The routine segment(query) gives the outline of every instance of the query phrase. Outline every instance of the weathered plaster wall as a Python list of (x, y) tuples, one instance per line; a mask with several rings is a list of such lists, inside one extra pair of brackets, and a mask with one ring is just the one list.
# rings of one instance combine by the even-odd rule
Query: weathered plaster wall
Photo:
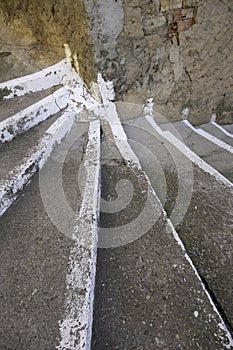
[(0, 0), (0, 40), (3, 40), (6, 45), (13, 41), (15, 46), (23, 48), (29, 52), (32, 57), (37, 61), (42, 61), (46, 64), (53, 63), (65, 57), (64, 52), (63, 44), (68, 43), (73, 51), (77, 51), (80, 64), (81, 72), (86, 81), (89, 82), (95, 79), (93, 46), (91, 45), (89, 31), (89, 22), (86, 11), (84, 1), (80, 0), (73, 1), (71, 0), (36, 0), (32, 1), (28, 0), (23, 1), (19, 0)]
[(233, 88), (232, 73), (233, 51), (232, 47), (233, 35), (232, 25), (233, 11), (233, 0), (103, 0), (87, 0), (89, 12), (92, 18), (92, 36), (95, 43), (97, 69), (103, 72), (104, 77), (114, 81), (118, 99), (139, 103), (149, 96), (155, 97), (155, 108), (171, 120), (180, 119), (183, 107), (190, 107), (189, 119), (196, 124), (208, 121), (213, 113), (217, 113), (218, 119), (224, 121), (233, 122)]
[[(218, 119), (225, 122), (233, 122), (233, 88), (232, 73), (233, 51), (233, 31), (232, 27), (233, 9), (233, 0), (69, 0), (1, 0), (0, 5), (0, 44), (5, 52), (11, 43), (20, 47), (21, 51), (8, 57), (0, 57), (0, 71), (5, 72), (9, 62), (13, 66), (21, 54), (22, 75), (32, 63), (23, 53), (25, 51), (38, 62), (42, 62), (45, 66), (64, 57), (63, 43), (68, 43), (73, 51), (77, 51), (82, 74), (87, 83), (95, 79), (94, 60), (94, 49), (95, 53), (96, 69), (102, 72), (105, 78), (113, 80), (117, 94), (117, 99), (139, 103), (144, 102), (146, 98), (153, 96), (155, 100), (155, 109), (171, 120), (180, 119), (183, 107), (189, 107), (190, 111), (189, 119), (196, 124), (208, 121), (213, 113), (217, 113)], [(89, 34), (91, 28), (91, 39)]]

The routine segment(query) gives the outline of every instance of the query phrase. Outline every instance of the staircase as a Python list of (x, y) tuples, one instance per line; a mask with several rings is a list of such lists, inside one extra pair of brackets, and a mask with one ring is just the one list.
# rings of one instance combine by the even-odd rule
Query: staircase
[(100, 350), (109, 349), (233, 349), (233, 309), (232, 304), (233, 282), (232, 274), (233, 176), (233, 151), (232, 134), (213, 122), (194, 129), (187, 121), (159, 124), (153, 116), (152, 107), (143, 108), (134, 105), (114, 103), (113, 85), (98, 76), (98, 87), (102, 102), (93, 97), (79, 75), (75, 73), (67, 59), (32, 75), (1, 83), (0, 148), (1, 155), (0, 186), (0, 207), (1, 307), (0, 350), (57, 349), (61, 350), (90, 349)]

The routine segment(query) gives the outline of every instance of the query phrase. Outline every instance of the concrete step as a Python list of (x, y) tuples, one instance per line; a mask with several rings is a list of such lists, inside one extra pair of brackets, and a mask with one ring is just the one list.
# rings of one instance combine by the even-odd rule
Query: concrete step
[(180, 122), (161, 124), (160, 126), (162, 130), (166, 130), (171, 132), (187, 146), (195, 153), (207, 163), (218, 171), (231, 181), (233, 182), (233, 170), (232, 166), (233, 162), (233, 147), (232, 147), (217, 139), (212, 136), (211, 137), (203, 131), (197, 130), (193, 127), (186, 121), (180, 121)]
[[(97, 244), (97, 222), (99, 171), (99, 122), (95, 121), (90, 123), (81, 123), (75, 122), (70, 132), (52, 152), (46, 164), (23, 191), (17, 201), (0, 219), (1, 231), (1, 275), (0, 300), (1, 306), (0, 349), (10, 349), (89, 349), (91, 324), (95, 270), (95, 263)], [(80, 180), (79, 171), (83, 171), (86, 178)]]
[(14, 98), (17, 96), (22, 96), (26, 94), (48, 89), (52, 87), (60, 85), (66, 77), (71, 71), (71, 65), (68, 60), (64, 59), (56, 64), (33, 74), (27, 75), (0, 83), (0, 100), (4, 99), (9, 99)]
[[(10, 141), (16, 136), (21, 134), (30, 129), (34, 126), (47, 119), (52, 115), (54, 115), (66, 107), (67, 107), (69, 96), (69, 94), (64, 87), (55, 91), (51, 94), (17, 113), (14, 115), (0, 122), (0, 144), (6, 142)], [(30, 100), (31, 94), (29, 96), (25, 95), (24, 97), (27, 96), (26, 98)]]
[(200, 126), (200, 130), (201, 129), (215, 137), (229, 145), (233, 147), (233, 136), (224, 129), (221, 126), (214, 122), (211, 122)]
[(19, 136), (12, 141), (4, 144), (0, 147), (1, 161), (4, 166), (1, 167), (0, 176), (0, 214), (1, 216), (17, 197), (19, 193), (37, 171), (37, 170), (41, 168), (46, 161), (56, 143), (61, 141), (61, 140), (70, 129), (74, 121), (75, 115), (73, 111), (67, 110), (61, 114), (63, 115), (57, 114), (24, 134)]
[(223, 128), (228, 132), (232, 134), (233, 134), (233, 124), (224, 124), (226, 125), (221, 125), (222, 129)]
[(227, 341), (219, 338), (220, 332), (219, 315), (184, 248), (182, 243), (166, 214), (145, 173), (140, 167), (138, 160), (129, 145), (113, 105), (105, 101), (107, 114), (105, 119), (109, 124), (103, 124), (102, 161), (101, 213), (99, 235), (99, 248), (97, 262), (97, 277), (96, 281), (92, 349), (173, 349), (177, 348), (192, 349), (199, 348), (204, 349), (211, 348), (216, 349), (231, 348), (232, 344), (231, 335)]
[(33, 104), (37, 102), (51, 94), (60, 88), (62, 86), (57, 86), (59, 87), (52, 87), (48, 89), (31, 93), (26, 94), (23, 96), (15, 97), (12, 102), (12, 99), (7, 99), (0, 101), (0, 106), (1, 110), (0, 115), (0, 122), (1, 122), (6, 119), (27, 108)]
[(232, 293), (233, 288), (232, 275), (233, 267), (231, 253), (231, 248), (233, 244), (232, 230), (233, 220), (233, 185), (219, 173), (204, 162), (192, 152), (181, 142), (168, 132), (164, 132), (155, 124), (154, 120), (143, 117), (124, 124), (124, 128), (128, 137), (131, 146), (139, 159), (163, 205), (185, 246), (189, 255), (197, 269), (204, 283), (218, 305), (219, 309), (230, 328), (233, 329)]

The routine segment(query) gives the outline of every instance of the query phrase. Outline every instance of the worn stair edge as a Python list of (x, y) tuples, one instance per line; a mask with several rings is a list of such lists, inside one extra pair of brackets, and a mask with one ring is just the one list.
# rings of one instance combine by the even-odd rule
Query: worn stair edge
[(215, 169), (208, 164), (203, 160), (187, 146), (177, 138), (174, 134), (169, 131), (162, 131), (155, 121), (152, 116), (146, 116), (145, 118), (147, 119), (150, 124), (160, 135), (166, 139), (183, 154), (201, 169), (205, 172), (209, 173), (210, 175), (214, 176), (217, 181), (229, 187), (233, 187), (233, 185), (231, 182)]
[(42, 168), (52, 151), (56, 143), (60, 143), (63, 138), (70, 130), (74, 122), (76, 113), (73, 111), (68, 110), (52, 124), (41, 139), (35, 150), (29, 156), (25, 158), (23, 164), (11, 170), (13, 171), (10, 174), (10, 178), (5, 181), (3, 179), (0, 184), (0, 215), (1, 217), (4, 213), (16, 199), (19, 193), (23, 188), (31, 179), (38, 170)]
[(0, 91), (4, 99), (8, 99), (12, 98), (16, 96), (21, 96), (25, 95), (25, 94), (47, 89), (54, 86), (60, 85), (65, 77), (70, 72), (72, 68), (70, 63), (67, 59), (63, 59), (63, 60), (54, 65), (51, 66), (33, 74), (14, 79), (1, 83), (0, 84)]
[(192, 125), (189, 121), (185, 120), (182, 122), (187, 125), (193, 132), (198, 134), (209, 141), (213, 143), (219, 147), (231, 153), (233, 153), (233, 147), (232, 147), (224, 142), (220, 140), (214, 136), (199, 128), (197, 129), (194, 127)]
[(27, 131), (41, 122), (44, 121), (51, 116), (57, 113), (66, 107), (67, 107), (69, 99), (69, 95), (68, 91), (64, 88), (60, 88), (60, 89), (25, 109), (6, 119), (0, 123), (0, 144), (5, 142), (9, 142), (17, 136)]
[(74, 230), (73, 238), (75, 243), (71, 251), (69, 261), (69, 272), (66, 278), (67, 292), (66, 296), (65, 309), (66, 316), (60, 323), (60, 333), (61, 339), (59, 344), (56, 348), (60, 350), (74, 350), (78, 349), (89, 350), (91, 347), (93, 308), (97, 253), (98, 229), (98, 219), (100, 196), (100, 126), (99, 120), (90, 121), (89, 132), (89, 140), (86, 148), (84, 164), (86, 172), (86, 179), (81, 208), (77, 218), (77, 224)]

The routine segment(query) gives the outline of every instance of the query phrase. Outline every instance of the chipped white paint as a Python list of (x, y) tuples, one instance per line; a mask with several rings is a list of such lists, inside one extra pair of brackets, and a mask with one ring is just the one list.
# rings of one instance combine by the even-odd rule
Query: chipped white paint
[(183, 123), (185, 123), (194, 133), (198, 134), (209, 141), (213, 143), (219, 147), (227, 151), (228, 152), (233, 153), (233, 147), (232, 147), (224, 142), (220, 140), (214, 136), (201, 129), (197, 129), (194, 127), (193, 127), (191, 123), (186, 120), (184, 120)]
[(72, 53), (70, 48), (68, 44), (66, 43), (63, 44), (64, 48), (65, 54), (67, 61), (69, 61), (71, 64), (73, 60), (72, 56)]
[(211, 117), (210, 122), (216, 122), (216, 114), (213, 114)]
[(24, 76), (19, 78), (0, 83), (0, 90), (6, 89), (9, 90), (9, 94), (3, 98), (8, 99), (12, 98), (16, 96), (22, 96), (26, 94), (26, 93), (30, 93), (38, 91), (43, 90), (62, 84), (64, 78), (69, 74), (72, 69), (70, 62), (66, 59), (65, 59), (54, 65), (33, 74)]
[(1, 122), (0, 123), (0, 144), (6, 142), (11, 141), (13, 138), (37, 125), (51, 116), (57, 113), (61, 110), (67, 106), (69, 99), (69, 94), (65, 88), (61, 88), (52, 94), (23, 110)]
[(154, 103), (154, 99), (153, 98), (149, 98), (146, 102), (144, 106), (143, 107), (143, 113), (144, 115), (148, 115), (153, 116)]
[(197, 155), (192, 151), (182, 142), (175, 136), (169, 131), (162, 131), (156, 123), (153, 118), (152, 118), (148, 116), (146, 118), (148, 121), (162, 137), (168, 141), (173, 145), (182, 153), (201, 169), (213, 176), (214, 176), (217, 181), (226, 185), (229, 187), (233, 187), (233, 184), (215, 169), (209, 165)]
[(77, 224), (74, 230), (74, 234), (73, 238), (75, 242), (74, 246), (71, 251), (69, 262), (69, 272), (66, 278), (67, 290), (67, 295), (65, 307), (66, 313), (64, 320), (60, 324), (60, 332), (61, 338), (60, 343), (56, 348), (60, 350), (76, 350), (80, 349), (87, 350), (91, 349), (91, 339), (94, 292), (96, 265), (98, 230), (98, 217), (100, 189), (99, 185), (100, 163), (100, 124), (99, 120), (90, 122), (89, 133), (89, 139), (86, 150), (84, 165), (86, 172), (86, 181), (81, 208), (77, 218)]
[(182, 112), (183, 117), (186, 118), (187, 118), (190, 112), (189, 108), (184, 108)]
[(0, 187), (0, 217), (5, 212), (17, 197), (17, 196), (22, 189), (31, 179), (38, 169), (41, 169), (47, 160), (53, 149), (56, 144), (61, 142), (62, 138), (69, 132), (73, 124), (75, 117), (75, 112), (67, 110), (45, 133), (40, 141), (37, 146), (29, 156), (24, 160), (22, 165), (17, 167), (9, 174), (9, 178), (5, 180), (1, 180)]

